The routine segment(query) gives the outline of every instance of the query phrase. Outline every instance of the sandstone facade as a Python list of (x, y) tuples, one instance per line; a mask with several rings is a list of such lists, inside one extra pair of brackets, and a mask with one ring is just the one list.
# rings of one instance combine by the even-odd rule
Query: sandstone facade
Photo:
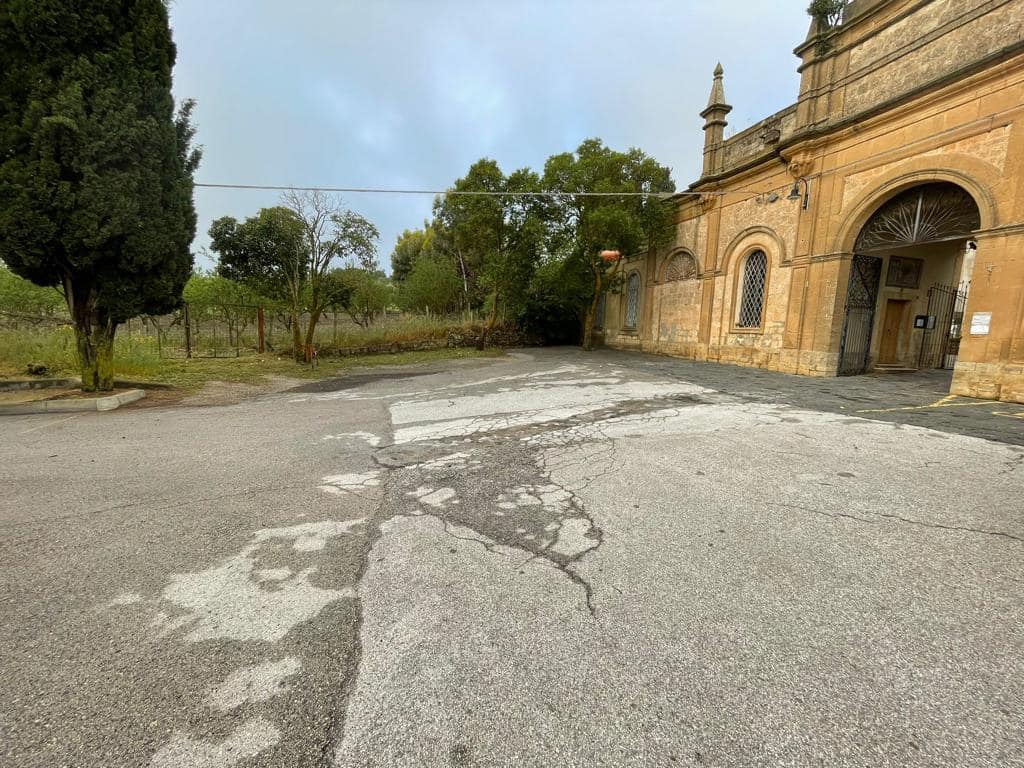
[[(920, 367), (955, 364), (952, 393), (1024, 402), (1024, 0), (852, 0), (841, 23), (828, 27), (813, 22), (808, 39), (795, 50), (802, 61), (800, 95), (793, 106), (727, 139), (723, 137), (729, 111), (720, 67), (704, 113), (706, 138), (703, 177), (677, 198), (675, 240), (664, 252), (636, 257), (625, 265), (638, 279), (631, 324), (629, 288), (607, 297), (602, 330), (608, 345), (822, 376), (871, 371), (878, 366)], [(949, 311), (936, 300), (947, 289), (967, 296)], [(861, 293), (877, 274), (867, 304)]]

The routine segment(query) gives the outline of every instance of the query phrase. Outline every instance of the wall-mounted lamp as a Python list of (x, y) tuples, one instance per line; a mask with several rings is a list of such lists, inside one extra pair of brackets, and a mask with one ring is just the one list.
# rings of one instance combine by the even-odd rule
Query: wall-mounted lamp
[[(800, 177), (796, 179), (787, 199), (790, 200), (798, 200), (802, 198), (802, 207), (805, 211), (809, 204), (809, 182), (806, 178)], [(802, 196), (800, 186), (802, 181), (804, 188)]]

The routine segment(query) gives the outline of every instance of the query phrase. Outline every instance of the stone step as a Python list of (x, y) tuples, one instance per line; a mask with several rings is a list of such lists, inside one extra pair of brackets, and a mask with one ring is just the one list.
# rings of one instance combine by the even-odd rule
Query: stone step
[(898, 364), (876, 364), (873, 369), (873, 372), (878, 373), (916, 373), (919, 369)]

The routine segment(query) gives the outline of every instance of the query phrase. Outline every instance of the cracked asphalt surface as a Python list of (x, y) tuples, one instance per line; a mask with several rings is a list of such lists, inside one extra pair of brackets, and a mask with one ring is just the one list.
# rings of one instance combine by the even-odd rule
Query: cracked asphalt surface
[(496, 360), (471, 360), (348, 376), (229, 406), (131, 409), (69, 417), (25, 416), (0, 421), (0, 602), (4, 618), (0, 643), (0, 764), (7, 766), (1007, 766), (1024, 765), (1024, 407), (946, 397), (943, 375), (819, 380), (626, 353), (532, 350)]

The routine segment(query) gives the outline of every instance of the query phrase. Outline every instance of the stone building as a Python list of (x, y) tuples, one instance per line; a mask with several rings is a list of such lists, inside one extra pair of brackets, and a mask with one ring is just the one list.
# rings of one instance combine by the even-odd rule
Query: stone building
[(1024, 0), (851, 0), (837, 17), (813, 22), (807, 39), (796, 49), (802, 85), (795, 104), (725, 139), (728, 112), (721, 65), (715, 70), (710, 100), (703, 112), (705, 139), (703, 176), (676, 198), (675, 236), (671, 248), (627, 260), (624, 284), (607, 298), (599, 317), (606, 345), (820, 376), (851, 375), (880, 370), (951, 368), (953, 394), (1024, 402)]

